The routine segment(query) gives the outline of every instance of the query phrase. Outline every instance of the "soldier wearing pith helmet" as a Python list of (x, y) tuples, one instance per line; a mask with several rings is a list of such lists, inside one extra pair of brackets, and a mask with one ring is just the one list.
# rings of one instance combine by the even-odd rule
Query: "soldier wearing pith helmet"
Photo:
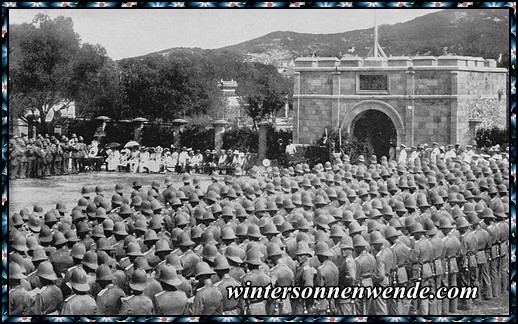
[(147, 296), (143, 294), (143, 292), (147, 286), (147, 276), (145, 271), (141, 269), (137, 269), (132, 273), (131, 279), (129, 283), (129, 287), (132, 293), (130, 296), (121, 298), (122, 303), (119, 315), (129, 315), (133, 314), (146, 315), (153, 315), (154, 311), (153, 303), (151, 299)]
[[(354, 252), (353, 242), (350, 236), (344, 235), (339, 244), (341, 251), (341, 255), (340, 262), (338, 266), (339, 274), (338, 286), (342, 289), (356, 285), (357, 281), (357, 269), (353, 254)], [(355, 301), (352, 299), (344, 299), (340, 298), (334, 302), (337, 310), (337, 314), (344, 315), (352, 315), (356, 314), (355, 307)]]
[(21, 281), (27, 278), (23, 272), (22, 268), (18, 263), (14, 262), (10, 262), (9, 265), (9, 314), (16, 316), (29, 314), (32, 304), (32, 299), (28, 291), (21, 285)]
[[(455, 227), (447, 216), (443, 215), (440, 219), (439, 224), (439, 228), (443, 234), (444, 250), (444, 266), (443, 264), (444, 273), (442, 281), (442, 285), (446, 287), (452, 287), (457, 286), (457, 276), (459, 272), (459, 269), (457, 261), (457, 257), (460, 251), (461, 245), (459, 239), (454, 235), (452, 231)], [(442, 309), (443, 314), (455, 313), (457, 310), (458, 299), (452, 299), (448, 301), (443, 300)]]
[(229, 275), (230, 266), (226, 257), (222, 255), (218, 255), (215, 259), (215, 265), (214, 269), (218, 276), (219, 280), (213, 285), (218, 288), (221, 293), (223, 301), (222, 304), (223, 315), (239, 315), (239, 306), (241, 302), (240, 299), (230, 298), (228, 290), (229, 287), (237, 287), (241, 286), (241, 283)]
[[(372, 254), (375, 255), (376, 263), (375, 271), (373, 273), (373, 285), (380, 287), (387, 287), (392, 284), (392, 278), (395, 266), (394, 255), (393, 251), (384, 246), (385, 240), (380, 232), (375, 230), (370, 235), (370, 243), (373, 247)], [(387, 301), (382, 298), (378, 298), (373, 300), (373, 310), (375, 315), (388, 314)]]
[[(410, 225), (410, 232), (413, 237), (415, 242), (409, 258), (412, 263), (412, 270), (413, 280), (421, 282), (421, 286), (425, 287), (431, 285), (430, 281), (433, 276), (431, 263), (433, 259), (433, 247), (429, 240), (426, 239), (425, 234), (426, 232), (421, 223), (417, 222)], [(421, 299), (417, 301), (416, 309), (418, 314), (429, 314), (430, 306), (429, 300)]]
[[(328, 244), (325, 242), (321, 241), (316, 243), (315, 248), (315, 253), (318, 259), (321, 264), (317, 269), (316, 280), (316, 285), (320, 287), (335, 287), (338, 285), (339, 275), (339, 271), (337, 266), (329, 259), (335, 256), (330, 250)], [(324, 299), (320, 301), (318, 306), (317, 313), (322, 314), (332, 314), (336, 313), (336, 308), (334, 299)]]
[[(299, 241), (297, 244), (297, 248), (295, 253), (297, 261), (297, 266), (294, 280), (295, 286), (306, 287), (313, 287), (315, 284), (316, 269), (310, 266), (309, 262), (309, 258), (312, 256), (312, 252), (309, 247), (308, 243), (304, 241)], [(313, 305), (314, 301), (312, 300), (297, 299), (292, 301), (293, 309), (295, 314), (309, 314)]]
[(217, 315), (222, 314), (222, 302), (223, 298), (221, 293), (218, 288), (213, 285), (210, 278), (216, 274), (206, 262), (200, 262), (195, 266), (196, 279), (198, 282), (198, 287), (196, 291), (192, 307), (192, 314), (197, 315)]
[[(278, 244), (274, 242), (270, 242), (267, 247), (268, 258), (273, 266), (270, 270), (270, 277), (272, 282), (272, 286), (277, 287), (287, 287), (293, 285), (294, 273), (286, 263), (283, 252)], [(276, 300), (271, 300), (267, 302), (267, 313), (274, 315), (282, 315), (291, 314), (292, 312), (291, 300), (290, 300), (289, 295), (286, 299)]]
[(97, 314), (108, 315), (117, 315), (120, 309), (121, 305), (121, 298), (126, 296), (123, 290), (113, 284), (115, 277), (112, 272), (109, 266), (105, 264), (101, 264), (96, 270), (96, 282), (101, 289), (96, 297), (97, 310)]
[[(394, 271), (389, 279), (389, 284), (392, 286), (406, 287), (408, 283), (408, 273), (406, 267), (410, 252), (410, 248), (399, 239), (401, 237), (402, 233), (393, 226), (388, 226), (385, 230), (385, 237), (389, 244), (389, 249), (393, 252), (394, 258)], [(407, 314), (410, 307), (410, 300), (406, 299), (392, 299), (387, 301), (387, 311), (389, 315), (396, 315)]]
[[(370, 245), (365, 239), (362, 235), (355, 235), (353, 238), (353, 245), (355, 252), (356, 256), (355, 261), (357, 265), (357, 280), (356, 285), (366, 287), (373, 287), (372, 275), (374, 271), (376, 264), (376, 260), (373, 255), (367, 252), (367, 249), (370, 248)], [(368, 315), (370, 311), (371, 300), (365, 297), (361, 299), (357, 302), (357, 314)]]
[(156, 294), (153, 298), (153, 302), (155, 309), (155, 315), (179, 315), (186, 314), (188, 309), (188, 299), (185, 293), (177, 288), (183, 283), (177, 276), (177, 270), (171, 265), (163, 265), (160, 270), (160, 275), (158, 280), (162, 285), (163, 291)]
[[(271, 283), (270, 277), (259, 267), (264, 266), (262, 258), (264, 255), (258, 247), (252, 247), (247, 250), (245, 262), (250, 271), (241, 278), (241, 282), (242, 286), (250, 286), (265, 287)], [(243, 314), (248, 315), (266, 315), (266, 302), (263, 296), (257, 298), (244, 300), (245, 305), (243, 305)]]
[(86, 272), (81, 268), (77, 268), (73, 270), (70, 283), (74, 294), (67, 298), (64, 303), (63, 308), (61, 315), (67, 315), (71, 316), (96, 314), (97, 308), (96, 302), (92, 296), (87, 293), (90, 291), (90, 285), (88, 284), (88, 280)]
[(55, 284), (58, 279), (51, 263), (47, 261), (43, 261), (38, 267), (36, 274), (39, 277), (42, 287), (34, 289), (31, 293), (35, 295), (34, 300), (33, 309), (34, 315), (59, 315), (59, 313), (62, 309), (63, 303), (63, 295), (60, 289)]

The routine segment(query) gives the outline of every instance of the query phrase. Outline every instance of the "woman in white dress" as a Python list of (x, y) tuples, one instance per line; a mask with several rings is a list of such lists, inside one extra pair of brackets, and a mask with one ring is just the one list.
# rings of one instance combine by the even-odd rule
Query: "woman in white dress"
[(119, 165), (118, 164), (119, 171), (124, 170), (128, 171), (128, 165), (130, 157), (130, 151), (126, 148), (122, 150), (120, 154), (120, 158)]
[(140, 154), (140, 159), (139, 168), (138, 172), (148, 172), (148, 165), (150, 158), (150, 154), (147, 148), (146, 148), (142, 150)]
[(146, 165), (147, 168), (150, 173), (158, 173), (159, 171), (159, 166), (160, 154), (157, 152), (152, 148), (150, 148), (149, 151), (149, 159)]
[(131, 172), (138, 172), (139, 168), (139, 159), (140, 153), (138, 149), (138, 147), (134, 147), (132, 150), (130, 159), (129, 159), (128, 163), (130, 167)]
[(108, 149), (106, 153), (107, 153), (107, 160), (106, 158), (107, 166), (107, 171), (116, 171), (120, 162), (120, 152), (117, 150)]

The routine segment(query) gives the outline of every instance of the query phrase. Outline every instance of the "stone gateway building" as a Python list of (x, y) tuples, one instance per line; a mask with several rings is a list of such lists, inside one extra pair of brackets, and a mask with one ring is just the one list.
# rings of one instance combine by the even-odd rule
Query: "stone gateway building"
[(497, 125), (505, 128), (507, 124), (507, 92), (508, 76), (506, 68), (496, 68), (496, 61), (479, 57), (445, 56), (435, 57), (424, 56), (420, 57), (369, 57), (364, 59), (357, 57), (304, 57), (295, 59), (294, 92), (294, 144), (311, 144), (323, 135), (326, 129), (347, 132), (350, 137), (369, 138), (378, 156), (387, 155), (392, 140), (395, 145), (403, 144), (410, 146), (426, 143), (437, 142), (441, 145), (456, 144), (464, 145), (472, 141), (477, 127)]

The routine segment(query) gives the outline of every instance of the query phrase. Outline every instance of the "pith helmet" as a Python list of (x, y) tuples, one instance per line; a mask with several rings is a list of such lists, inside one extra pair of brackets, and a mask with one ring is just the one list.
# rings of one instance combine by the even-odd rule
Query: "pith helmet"
[(86, 292), (90, 290), (90, 286), (87, 281), (87, 275), (84, 269), (80, 268), (75, 268), (72, 272), (70, 280), (71, 282), (72, 288), (77, 291), (84, 292)]
[(158, 280), (161, 282), (165, 283), (172, 286), (178, 286), (182, 284), (182, 281), (178, 278), (177, 273), (177, 271), (174, 266), (167, 264), (160, 268), (160, 275)]
[(144, 270), (140, 269), (136, 269), (133, 274), (130, 281), (129, 285), (132, 290), (138, 291), (142, 291), (146, 288), (147, 284), (147, 278), (146, 273)]
[(315, 254), (318, 255), (330, 257), (334, 256), (333, 255), (331, 252), (327, 243), (322, 241), (320, 241), (316, 243), (315, 248)]
[(43, 261), (38, 267), (36, 273), (37, 276), (48, 280), (54, 281), (58, 279), (56, 274), (51, 263), (47, 261)]
[(195, 269), (195, 277), (198, 277), (204, 275), (211, 275), (216, 274), (206, 262), (200, 262), (196, 264)]

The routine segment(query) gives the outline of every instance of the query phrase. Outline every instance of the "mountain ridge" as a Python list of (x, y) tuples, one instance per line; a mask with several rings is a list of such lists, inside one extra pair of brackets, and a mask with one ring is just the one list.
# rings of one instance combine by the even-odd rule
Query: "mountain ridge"
[[(508, 40), (509, 30), (509, 10), (503, 9), (471, 9), (469, 10), (445, 10), (421, 16), (408, 21), (389, 25), (385, 24), (378, 26), (379, 42), (387, 55), (402, 56), (434, 55), (432, 56), (449, 55), (481, 56), (486, 59), (490, 58), (497, 59), (502, 55), (501, 67), (507, 65), (509, 52)], [(369, 28), (328, 34), (323, 33), (315, 34), (290, 31), (275, 31), (244, 42), (215, 49), (209, 49), (182, 47), (167, 49), (136, 57), (137, 58), (153, 55), (170, 55), (176, 53), (189, 53), (203, 55), (229, 53), (241, 55), (244, 61), (257, 62), (279, 66), (298, 57), (309, 56), (333, 56), (340, 57), (344, 55), (366, 57), (373, 44), (373, 28)]]

